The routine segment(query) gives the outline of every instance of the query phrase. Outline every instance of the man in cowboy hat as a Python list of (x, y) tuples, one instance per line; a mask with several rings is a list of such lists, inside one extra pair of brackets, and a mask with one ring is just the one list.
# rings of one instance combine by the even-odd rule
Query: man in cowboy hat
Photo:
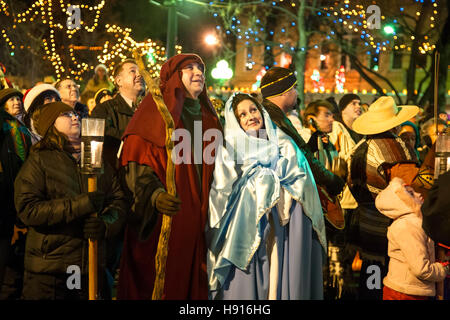
[(286, 115), (290, 111), (294, 108), (297, 102), (297, 80), (294, 72), (288, 69), (279, 67), (273, 67), (266, 72), (261, 81), (260, 87), (263, 98), (262, 104), (269, 114), (272, 121), (288, 135), (291, 137), (299, 148), (305, 155), (310, 166), (317, 184), (324, 186), (332, 196), (338, 195), (342, 190), (345, 183), (343, 179), (332, 172), (327, 170), (314, 156), (309, 147)]
[(381, 214), (375, 207), (375, 199), (379, 192), (386, 188), (392, 178), (400, 176), (407, 184), (411, 184), (418, 172), (416, 155), (413, 149), (402, 141), (397, 135), (401, 124), (416, 115), (419, 111), (418, 106), (397, 106), (392, 97), (382, 96), (369, 107), (368, 111), (359, 117), (353, 122), (352, 128), (355, 132), (366, 136), (354, 147), (350, 159), (348, 182), (350, 189), (358, 204), (354, 214), (359, 218), (359, 226), (357, 232), (357, 242), (363, 262), (361, 270), (360, 285), (360, 298), (367, 299), (382, 299), (382, 288), (368, 290), (366, 282), (373, 272), (367, 270), (367, 266), (376, 265), (381, 269), (382, 276), (386, 275), (387, 254), (387, 228), (391, 222), (389, 218)]

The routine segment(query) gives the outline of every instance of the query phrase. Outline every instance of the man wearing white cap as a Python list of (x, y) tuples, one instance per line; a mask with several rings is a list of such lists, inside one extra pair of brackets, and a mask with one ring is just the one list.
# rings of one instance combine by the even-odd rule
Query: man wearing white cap
[[(381, 279), (386, 273), (387, 257), (387, 228), (390, 224), (391, 220), (379, 212), (375, 206), (375, 199), (379, 192), (386, 188), (392, 178), (400, 177), (408, 184), (412, 183), (418, 171), (417, 157), (413, 149), (407, 145), (397, 136), (401, 124), (416, 115), (419, 111), (418, 106), (396, 106), (393, 97), (383, 96), (370, 105), (369, 110), (354, 121), (352, 128), (355, 132), (366, 136), (353, 149), (350, 159), (348, 182), (350, 189), (358, 204), (355, 214), (359, 219), (358, 227), (356, 233), (357, 242), (363, 262), (361, 270), (360, 285), (360, 299), (382, 299), (382, 285), (368, 288), (368, 278), (373, 275), (374, 269), (381, 271)], [(373, 264), (380, 268), (373, 269)], [(367, 269), (370, 265), (372, 269)]]

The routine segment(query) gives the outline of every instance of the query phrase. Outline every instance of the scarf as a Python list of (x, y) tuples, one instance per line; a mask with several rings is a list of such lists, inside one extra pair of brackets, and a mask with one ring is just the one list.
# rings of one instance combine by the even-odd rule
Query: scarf
[(12, 142), (14, 147), (14, 151), (19, 158), (24, 162), (31, 144), (31, 135), (27, 128), (23, 125), (18, 120), (11, 117), (11, 118), (5, 120), (3, 126), (3, 131), (10, 134)]

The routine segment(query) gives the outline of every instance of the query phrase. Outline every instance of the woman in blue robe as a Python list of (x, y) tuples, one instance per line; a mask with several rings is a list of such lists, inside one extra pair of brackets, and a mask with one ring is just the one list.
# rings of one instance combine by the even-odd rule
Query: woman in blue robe
[(217, 150), (214, 178), (210, 193), (209, 208), (209, 219), (206, 230), (208, 249), (207, 263), (209, 282), (209, 295), (211, 299), (235, 299), (258, 300), (275, 299), (292, 300), (323, 299), (322, 263), (326, 253), (326, 240), (323, 214), (314, 178), (306, 159), (291, 138), (273, 124), (268, 114), (252, 96), (240, 93), (234, 93), (225, 105), (225, 141)]

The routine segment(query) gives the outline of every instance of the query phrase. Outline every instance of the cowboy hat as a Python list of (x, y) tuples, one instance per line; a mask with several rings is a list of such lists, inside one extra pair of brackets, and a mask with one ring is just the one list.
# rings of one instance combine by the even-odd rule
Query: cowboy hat
[(382, 96), (369, 106), (369, 108), (367, 112), (363, 114), (355, 120), (352, 126), (352, 130), (360, 134), (367, 135), (385, 132), (399, 125), (415, 116), (419, 111), (419, 107), (411, 105), (407, 105), (397, 106), (393, 98), (389, 96)]

